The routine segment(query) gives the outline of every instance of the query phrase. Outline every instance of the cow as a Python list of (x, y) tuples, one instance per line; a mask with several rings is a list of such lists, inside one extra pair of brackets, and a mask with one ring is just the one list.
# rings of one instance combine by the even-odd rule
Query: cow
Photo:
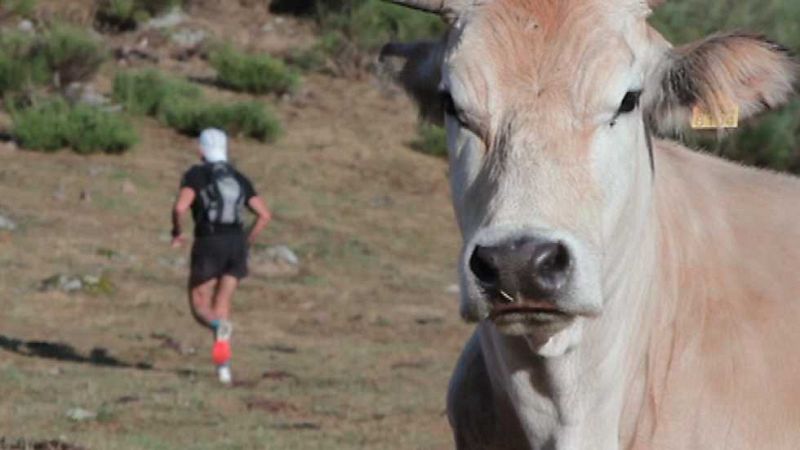
[(449, 26), (441, 41), (387, 44), (382, 56), (408, 58), (398, 78), (420, 104), (424, 116), (442, 122), (447, 134), (452, 202), (464, 244), (459, 261), (461, 316), (477, 325), (456, 366), (447, 395), (448, 414), (457, 449), (800, 449), (800, 355), (800, 246), (800, 181), (795, 178), (739, 165), (686, 147), (671, 139), (697, 119), (720, 128), (724, 121), (743, 120), (784, 103), (792, 96), (798, 67), (786, 49), (760, 36), (740, 32), (715, 35), (675, 48), (647, 22), (657, 2), (642, 0), (393, 0), (398, 4), (441, 15)]

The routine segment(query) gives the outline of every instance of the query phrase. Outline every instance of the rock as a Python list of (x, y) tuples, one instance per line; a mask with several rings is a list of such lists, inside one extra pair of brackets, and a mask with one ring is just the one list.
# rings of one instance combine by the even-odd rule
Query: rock
[(51, 291), (60, 290), (68, 293), (78, 291), (82, 289), (83, 285), (80, 278), (63, 274), (56, 274), (42, 281), (39, 286), (40, 291)]
[(64, 89), (64, 95), (69, 102), (73, 104), (84, 104), (89, 106), (100, 107), (110, 104), (110, 100), (106, 97), (96, 91), (92, 85), (77, 82), (73, 82)]
[(291, 277), (300, 274), (299, 259), (291, 249), (283, 245), (270, 247), (258, 252), (254, 252), (251, 257), (251, 267), (254, 273), (267, 277)]
[(34, 25), (32, 21), (27, 19), (23, 19), (25, 20), (21, 20), (17, 26), (18, 31), (25, 33), (29, 33), (31, 34), (35, 33), (35, 29)]
[(51, 291), (61, 291), (67, 293), (72, 293), (82, 291), (92, 294), (110, 294), (115, 291), (115, 287), (111, 280), (105, 275), (100, 276), (88, 275), (77, 276), (61, 274), (56, 274), (44, 280), (40, 283), (39, 290), (44, 292)]
[(93, 420), (97, 418), (97, 413), (85, 409), (79, 408), (72, 408), (66, 412), (66, 416), (71, 420), (78, 422)]
[(154, 29), (160, 29), (173, 28), (186, 20), (187, 16), (179, 8), (175, 8), (163, 15), (151, 19), (145, 24), (145, 28)]
[(17, 227), (16, 223), (14, 222), (9, 218), (2, 215), (0, 215), (0, 230), (11, 231), (15, 231)]
[(458, 284), (450, 284), (445, 290), (445, 292), (449, 294), (456, 295), (460, 293), (460, 288)]
[(182, 47), (196, 47), (203, 43), (208, 38), (208, 34), (206, 31), (198, 29), (184, 29), (176, 32), (171, 35), (170, 38), (172, 42)]
[(264, 256), (273, 260), (283, 262), (295, 266), (299, 265), (299, 259), (293, 251), (288, 247), (284, 245), (278, 245), (269, 248), (264, 251)]
[(59, 286), (62, 291), (69, 292), (73, 292), (81, 290), (83, 287), (82, 281), (78, 278), (70, 278), (68, 277), (63, 279)]

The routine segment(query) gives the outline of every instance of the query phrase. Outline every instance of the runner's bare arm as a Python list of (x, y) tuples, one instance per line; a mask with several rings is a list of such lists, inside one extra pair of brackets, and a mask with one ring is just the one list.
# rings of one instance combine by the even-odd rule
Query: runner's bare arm
[(257, 220), (251, 229), (248, 237), (248, 241), (250, 244), (254, 243), (257, 236), (267, 225), (271, 219), (271, 214), (263, 200), (258, 196), (253, 196), (248, 202), (248, 206), (257, 216)]
[(173, 226), (172, 231), (172, 246), (180, 246), (183, 240), (182, 233), (181, 219), (189, 210), (195, 198), (195, 193), (193, 189), (184, 186), (179, 192), (178, 197), (173, 208), (172, 217)]

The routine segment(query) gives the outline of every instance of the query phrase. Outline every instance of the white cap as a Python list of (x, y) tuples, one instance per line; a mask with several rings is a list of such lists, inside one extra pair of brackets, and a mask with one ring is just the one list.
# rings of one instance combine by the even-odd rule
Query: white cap
[(199, 141), (200, 148), (204, 159), (208, 162), (212, 163), (219, 162), (223, 162), (227, 161), (227, 137), (225, 133), (218, 129), (210, 128), (205, 130), (200, 134)]

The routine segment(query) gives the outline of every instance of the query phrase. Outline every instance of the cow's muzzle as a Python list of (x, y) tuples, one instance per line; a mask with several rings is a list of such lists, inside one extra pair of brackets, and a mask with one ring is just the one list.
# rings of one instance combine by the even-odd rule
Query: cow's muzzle
[(523, 236), (490, 245), (476, 245), (469, 259), (468, 266), (479, 287), (490, 304), (491, 317), (513, 314), (559, 315), (563, 313), (558, 306), (559, 300), (568, 289), (573, 274), (574, 260), (573, 255), (568, 246), (563, 242), (535, 236)]

